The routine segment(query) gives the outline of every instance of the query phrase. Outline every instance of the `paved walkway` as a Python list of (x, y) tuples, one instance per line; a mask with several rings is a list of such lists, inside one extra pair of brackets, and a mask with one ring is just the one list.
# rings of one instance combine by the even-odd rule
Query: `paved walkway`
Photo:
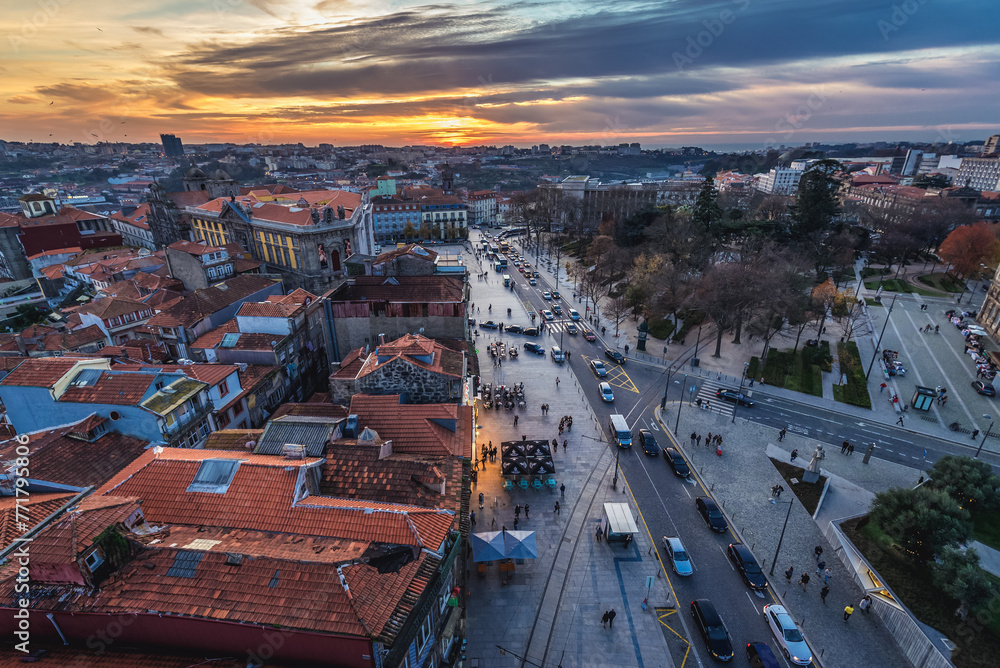
[[(754, 552), (765, 571), (770, 571), (788, 507), (784, 502), (792, 495), (788, 489), (778, 505), (769, 501), (770, 488), (776, 484), (786, 485), (767, 455), (777, 455), (787, 462), (790, 449), (797, 448), (806, 465), (818, 442), (790, 433), (778, 444), (776, 430), (739, 419), (731, 424), (729, 417), (685, 406), (681, 414), (679, 432), (683, 434), (711, 432), (724, 435), (724, 452), (722, 458), (706, 447), (690, 447), (690, 439), (677, 439), (687, 458), (728, 514), (731, 523)], [(771, 578), (773, 592), (792, 613), (823, 666), (908, 666), (894, 640), (875, 615), (855, 615), (846, 625), (841, 618), (846, 604), (857, 605), (863, 595), (837, 558), (825, 559), (833, 572), (826, 604), (819, 595), (822, 579), (817, 575), (813, 547), (821, 544), (830, 555), (833, 549), (826, 541), (820, 527), (796, 500), (792, 507), (774, 574)], [(828, 450), (824, 466), (844, 479), (837, 491), (839, 499), (830, 505), (851, 516), (863, 511), (873, 493), (894, 486), (917, 483), (918, 471), (875, 459), (871, 465), (862, 464), (861, 452), (849, 457)], [(792, 565), (795, 583), (805, 571), (813, 577), (806, 590), (786, 581), (782, 573)], [(673, 416), (676, 409), (667, 404), (666, 414)]]
[[(494, 368), (485, 343), (504, 336), (495, 332), (476, 340), (484, 382), (525, 383), (527, 407), (513, 411), (483, 410), (479, 413), (477, 443), (498, 445), (507, 440), (557, 438), (560, 416), (573, 415), (574, 427), (558, 439), (569, 444), (553, 453), (558, 483), (566, 485), (565, 498), (556, 490), (503, 491), (499, 462), (486, 464), (472, 490), (472, 507), (478, 515), (474, 532), (513, 528), (514, 506), (530, 507), (530, 518), (521, 514), (520, 530), (537, 531), (538, 558), (516, 565), (515, 574), (504, 584), (496, 563), (488, 565), (483, 576), (471, 560), (465, 565), (469, 574), (466, 627), (468, 665), (476, 668), (524, 666), (518, 656), (543, 666), (672, 667), (669, 651), (653, 607), (673, 606), (662, 578), (657, 553), (642, 530), (629, 549), (595, 539), (604, 501), (633, 502), (620, 479), (616, 490), (611, 485), (615, 465), (593, 413), (568, 368), (558, 388), (554, 382), (555, 370), (550, 360), (527, 355)], [(475, 278), (475, 261), (465, 254), (473, 272), (471, 301), (481, 310), (474, 316), (486, 321), (490, 303), (493, 307), (492, 319), (507, 321), (506, 308), (511, 307), (514, 322), (525, 323), (526, 312), (515, 292), (496, 289), (496, 274), (491, 272), (489, 286)], [(602, 613), (614, 607), (617, 613), (613, 629), (601, 628)], [(657, 577), (649, 596), (652, 606), (643, 611), (647, 576)], [(550, 413), (543, 417), (539, 406), (549, 403)], [(478, 509), (478, 493), (484, 493), (484, 509)], [(559, 514), (553, 510), (556, 500), (562, 505)], [(522, 343), (523, 337), (505, 337)]]

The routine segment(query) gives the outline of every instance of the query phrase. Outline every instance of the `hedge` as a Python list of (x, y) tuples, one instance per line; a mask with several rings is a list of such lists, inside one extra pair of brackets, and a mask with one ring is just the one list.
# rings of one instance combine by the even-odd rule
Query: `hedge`
[(871, 399), (868, 388), (864, 365), (861, 359), (856, 342), (837, 343), (840, 370), (847, 377), (847, 384), (843, 386), (834, 385), (834, 397), (837, 401), (866, 408), (872, 408)]

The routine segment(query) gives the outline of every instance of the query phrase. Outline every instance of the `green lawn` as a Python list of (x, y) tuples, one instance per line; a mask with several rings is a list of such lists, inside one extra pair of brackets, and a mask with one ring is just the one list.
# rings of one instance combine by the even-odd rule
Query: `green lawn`
[(865, 301), (868, 306), (882, 306), (881, 302), (871, 298), (870, 298), (865, 297)]
[(987, 512), (976, 514), (973, 519), (974, 523), (974, 538), (979, 541), (995, 549), (1000, 549), (1000, 512)]
[(649, 335), (654, 338), (661, 340), (667, 339), (674, 330), (674, 323), (665, 319), (655, 319), (649, 322)]
[(983, 668), (996, 665), (996, 658), (1000, 653), (1000, 605), (991, 606), (992, 614), (981, 620), (971, 615), (964, 624), (954, 613), (960, 603), (932, 586), (929, 569), (910, 560), (873, 524), (865, 517), (843, 523), (841, 527), (903, 603), (923, 622), (943, 633), (958, 645), (951, 658), (958, 668)]
[[(763, 371), (763, 380), (767, 384), (821, 397), (823, 396), (821, 371), (830, 369), (828, 342), (823, 341), (819, 348), (803, 348), (796, 351), (772, 349), (769, 353)], [(760, 361), (756, 356), (750, 359), (749, 375), (758, 379)]]
[(955, 293), (964, 291), (965, 287), (960, 282), (955, 280), (952, 276), (946, 273), (936, 273), (919, 276), (918, 279), (923, 284), (941, 291)]
[[(903, 280), (897, 279), (886, 279), (882, 281), (882, 287), (884, 292), (888, 292), (913, 293), (925, 296), (940, 296), (940, 292), (933, 290), (929, 290), (916, 287)], [(870, 290), (877, 290), (879, 286), (878, 280), (865, 281), (865, 287)]]
[(838, 343), (838, 358), (841, 372), (847, 376), (847, 385), (833, 385), (834, 399), (841, 402), (866, 408), (871, 408), (871, 401), (865, 376), (865, 368), (855, 342), (851, 341), (844, 343)]

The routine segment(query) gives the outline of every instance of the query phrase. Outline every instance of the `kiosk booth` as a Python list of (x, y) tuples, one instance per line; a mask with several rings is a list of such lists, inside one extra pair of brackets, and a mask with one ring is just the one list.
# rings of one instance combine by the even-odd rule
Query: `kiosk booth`
[(607, 541), (625, 541), (640, 533), (628, 503), (604, 503), (601, 524), (602, 529)]

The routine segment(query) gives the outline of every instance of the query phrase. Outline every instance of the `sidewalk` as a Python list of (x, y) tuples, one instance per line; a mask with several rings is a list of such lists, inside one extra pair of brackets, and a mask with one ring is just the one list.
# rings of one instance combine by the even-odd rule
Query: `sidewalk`
[[(741, 534), (745, 543), (750, 545), (766, 573), (770, 570), (788, 507), (784, 502), (794, 496), (787, 489), (779, 504), (770, 504), (769, 491), (774, 484), (787, 485), (767, 456), (774, 453), (788, 462), (788, 453), (795, 447), (806, 465), (818, 442), (790, 433), (778, 445), (776, 430), (742, 420), (732, 424), (728, 418), (686, 405), (682, 408), (679, 433), (722, 433), (724, 454), (720, 459), (711, 448), (691, 447), (689, 438), (676, 439), (690, 463), (730, 517), (730, 525)], [(838, 558), (826, 558), (827, 564), (834, 572), (830, 582), (831, 591), (824, 605), (819, 595), (822, 579), (815, 574), (814, 546), (822, 544), (832, 557), (832, 549), (823, 536), (822, 528), (795, 499), (771, 582), (773, 592), (791, 613), (823, 666), (909, 666), (891, 635), (875, 615), (855, 615), (847, 625), (842, 622), (842, 611), (849, 602), (856, 606), (865, 593), (857, 587)], [(855, 515), (864, 511), (873, 493), (894, 486), (916, 483), (919, 471), (875, 459), (871, 465), (862, 465), (860, 452), (849, 458), (827, 448), (824, 468), (844, 479), (834, 492), (839, 498), (829, 507)], [(782, 572), (791, 565), (794, 569), (793, 583), (806, 571), (814, 577), (806, 591), (786, 581)], [(677, 405), (670, 402), (666, 415), (673, 415)]]
[[(476, 445), (522, 439), (550, 439), (557, 437), (560, 416), (573, 415), (574, 427), (557, 440), (568, 440), (568, 446), (553, 453), (556, 480), (567, 487), (563, 498), (558, 490), (503, 490), (499, 459), (478, 472), (478, 484), (472, 487), (471, 506), (478, 516), (473, 532), (513, 528), (514, 505), (531, 506), (529, 519), (522, 512), (519, 530), (536, 531), (538, 558), (517, 564), (512, 578), (504, 585), (496, 562), (488, 566), (484, 575), (478, 575), (478, 564), (467, 561), (466, 635), (468, 666), (501, 668), (526, 665), (514, 653), (535, 664), (573, 666), (672, 667), (669, 651), (654, 608), (672, 606), (665, 582), (659, 577), (660, 563), (647, 535), (642, 531), (627, 550), (620, 545), (596, 541), (595, 533), (605, 501), (634, 503), (620, 478), (617, 491), (610, 486), (615, 464), (598, 423), (570, 370), (556, 387), (552, 365), (533, 357), (505, 361), (501, 368), (493, 368), (485, 343), (503, 334), (494, 333), (476, 340), (484, 382), (491, 382), (491, 373), (501, 382), (525, 384), (527, 408), (512, 411), (480, 410)], [(475, 278), (475, 261), (465, 254), (473, 272), (471, 300), (482, 310), (474, 316), (485, 321), (489, 303), (493, 304), (493, 320), (507, 322), (506, 308), (513, 308), (513, 322), (523, 322), (525, 311), (517, 294), (497, 285), (492, 273), (489, 285)], [(601, 614), (613, 607), (617, 613), (613, 629), (601, 628)], [(649, 595), (649, 610), (641, 608), (649, 575), (658, 577)], [(549, 415), (541, 415), (540, 404), (549, 403)], [(485, 494), (484, 509), (478, 507), (478, 493)], [(556, 500), (562, 505), (559, 514), (553, 512)], [(502, 656), (497, 644), (507, 651)]]

